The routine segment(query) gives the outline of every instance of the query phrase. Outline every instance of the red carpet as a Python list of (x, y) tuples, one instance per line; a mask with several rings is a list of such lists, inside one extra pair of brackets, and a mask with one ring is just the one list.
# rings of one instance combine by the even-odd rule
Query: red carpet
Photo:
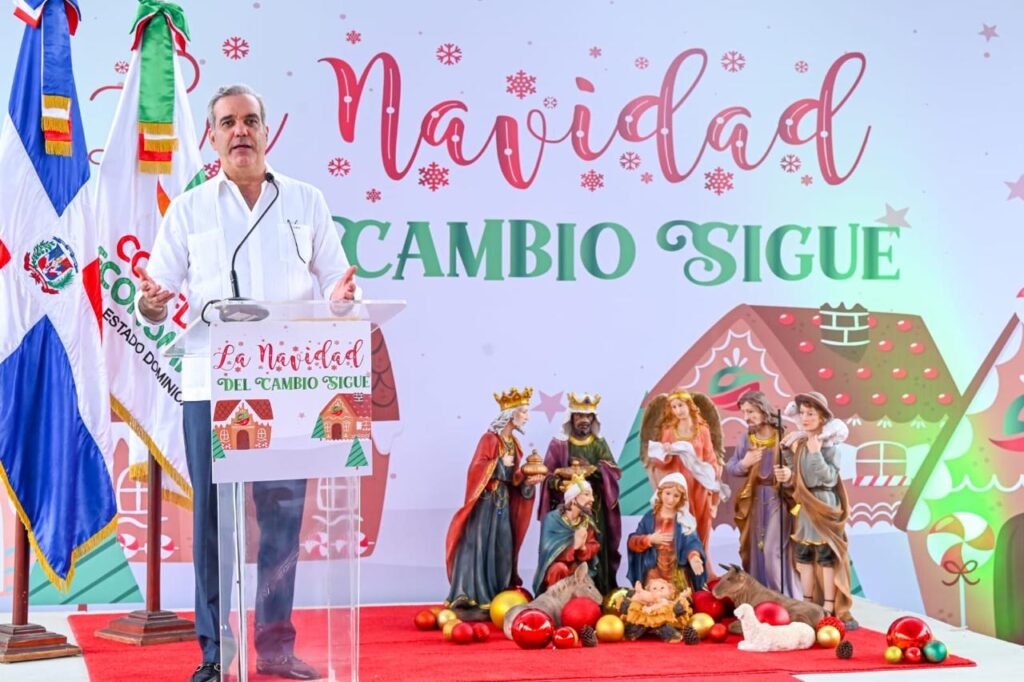
[[(792, 674), (908, 669), (912, 667), (973, 666), (974, 662), (951, 655), (941, 666), (900, 664), (891, 666), (884, 661), (884, 634), (862, 628), (847, 635), (855, 648), (851, 660), (839, 660), (832, 650), (819, 649), (765, 654), (739, 652), (735, 647), (737, 636), (720, 645), (705, 641), (696, 646), (667, 645), (655, 640), (630, 643), (602, 644), (595, 648), (525, 651), (495, 631), (487, 642), (460, 646), (443, 640), (440, 631), (416, 631), (411, 620), (421, 606), (373, 606), (361, 610), (360, 680), (445, 681), (568, 680), (617, 680), (631, 682), (669, 677), (717, 681), (745, 679), (772, 682), (792, 680)], [(198, 662), (199, 650), (194, 642), (135, 648), (96, 638), (93, 633), (115, 617), (110, 614), (71, 615), (68, 621), (83, 652), (91, 680), (98, 682), (165, 682), (182, 682)], [(295, 611), (299, 634), (297, 655), (324, 671), (323, 658), (316, 653), (324, 641), (316, 633), (321, 632), (325, 612), (313, 610)], [(251, 672), (252, 679), (269, 679)]]

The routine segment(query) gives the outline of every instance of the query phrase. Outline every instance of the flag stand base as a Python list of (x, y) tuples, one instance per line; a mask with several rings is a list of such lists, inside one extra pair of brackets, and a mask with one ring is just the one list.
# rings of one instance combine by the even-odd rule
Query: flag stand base
[(96, 631), (95, 635), (100, 638), (140, 646), (170, 643), (194, 639), (196, 635), (193, 622), (178, 617), (175, 613), (168, 611), (156, 611), (136, 610), (125, 616), (112, 620), (106, 628)]
[(13, 663), (81, 655), (81, 648), (68, 643), (66, 636), (48, 631), (39, 625), (29, 623), (20, 625), (6, 624), (0, 625), (0, 663)]

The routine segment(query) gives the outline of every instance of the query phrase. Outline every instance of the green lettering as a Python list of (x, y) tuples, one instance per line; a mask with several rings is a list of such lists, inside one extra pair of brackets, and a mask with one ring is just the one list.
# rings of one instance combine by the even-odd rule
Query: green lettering
[[(411, 259), (421, 259), (425, 277), (443, 277), (444, 273), (440, 265), (430, 229), (429, 222), (421, 221), (409, 221), (409, 227), (402, 250), (398, 255), (399, 262), (393, 280), (403, 280), (406, 262)], [(415, 241), (417, 252), (411, 250)]]
[(900, 273), (899, 268), (891, 273), (881, 273), (880, 261), (884, 257), (891, 265), (893, 261), (893, 245), (884, 251), (880, 250), (880, 237), (882, 232), (894, 235), (898, 239), (900, 235), (899, 227), (878, 227), (872, 226), (863, 228), (864, 236), (864, 280), (898, 280)]
[[(552, 262), (551, 256), (542, 248), (550, 241), (551, 233), (548, 227), (539, 221), (531, 220), (510, 220), (510, 256), (509, 277), (536, 277), (544, 274), (550, 270)], [(528, 254), (534, 254), (535, 267), (530, 271), (527, 265)], [(532, 243), (528, 243), (528, 228), (532, 228), (535, 237)]]
[[(628, 272), (635, 261), (636, 253), (635, 241), (629, 231), (620, 224), (609, 222), (597, 224), (588, 229), (580, 242), (580, 259), (585, 269), (596, 278), (609, 280), (620, 278)], [(606, 230), (611, 230), (617, 238), (618, 244), (618, 256), (615, 268), (609, 272), (605, 272), (601, 268), (597, 258), (597, 247), (601, 234)]]
[(837, 226), (820, 226), (819, 230), (821, 242), (820, 251), (822, 272), (831, 279), (838, 280), (844, 280), (852, 278), (857, 270), (858, 238), (858, 224), (850, 224), (850, 260), (849, 265), (845, 272), (839, 272), (837, 265), (837, 255), (836, 238)]
[(333, 216), (333, 220), (343, 226), (343, 234), (341, 240), (343, 249), (349, 262), (357, 267), (357, 276), (365, 278), (376, 278), (385, 275), (393, 265), (388, 264), (377, 270), (372, 271), (365, 268), (359, 259), (358, 252), (358, 242), (363, 230), (369, 227), (376, 227), (379, 233), (378, 240), (383, 242), (390, 227), (390, 222), (382, 222), (374, 220), (353, 221), (340, 216)]
[(795, 254), (800, 268), (796, 273), (789, 272), (785, 267), (782, 260), (782, 241), (791, 232), (797, 232), (800, 236), (800, 245), (805, 244), (809, 237), (811, 228), (799, 225), (790, 224), (781, 226), (772, 232), (768, 239), (766, 246), (766, 257), (769, 268), (780, 279), (788, 281), (797, 281), (805, 278), (810, 274), (812, 267), (812, 256), (808, 254)]
[(457, 263), (461, 261), (467, 277), (476, 277), (482, 262), (486, 257), (485, 280), (502, 280), (502, 233), (503, 219), (486, 219), (478, 250), (474, 253), (466, 222), (449, 222), (449, 277), (459, 277)]

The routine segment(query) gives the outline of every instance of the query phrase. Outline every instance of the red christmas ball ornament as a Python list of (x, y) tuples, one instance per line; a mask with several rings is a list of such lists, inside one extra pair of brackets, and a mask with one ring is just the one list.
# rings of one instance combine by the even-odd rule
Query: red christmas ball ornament
[(474, 628), (472, 624), (464, 622), (459, 622), (452, 630), (451, 637), (453, 642), (460, 644), (468, 644), (474, 641)]
[(791, 621), (790, 615), (786, 609), (779, 603), (772, 601), (766, 601), (755, 606), (754, 611), (755, 615), (760, 622), (776, 626), (789, 624)]
[(923, 655), (921, 649), (915, 646), (911, 646), (904, 651), (903, 660), (913, 664), (920, 663)]
[(704, 613), (710, 616), (715, 621), (720, 620), (724, 614), (725, 608), (723, 601), (714, 596), (712, 592), (705, 590), (700, 590), (693, 594), (694, 611), (697, 613)]
[(554, 631), (553, 640), (555, 648), (560, 649), (574, 648), (579, 645), (580, 640), (576, 630), (568, 626), (563, 626)]
[(817, 624), (815, 630), (819, 630), (824, 626), (829, 625), (834, 627), (839, 631), (841, 639), (846, 637), (846, 628), (842, 621), (834, 615), (830, 615), (822, 618)]
[(561, 621), (562, 625), (571, 627), (577, 632), (581, 631), (583, 627), (587, 625), (594, 627), (602, 614), (601, 605), (585, 597), (575, 597), (567, 601), (561, 612)]
[(928, 625), (918, 617), (910, 616), (903, 616), (893, 621), (886, 634), (886, 641), (889, 646), (895, 646), (905, 651), (912, 646), (920, 649), (933, 637)]
[(719, 643), (725, 642), (729, 634), (727, 626), (722, 623), (715, 623), (710, 630), (708, 634), (708, 639), (714, 642)]
[(511, 631), (513, 641), (520, 647), (526, 649), (537, 649), (546, 648), (550, 643), (555, 630), (553, 619), (545, 612), (535, 608), (528, 608), (518, 614), (512, 624)]
[(525, 588), (521, 586), (519, 586), (510, 589), (517, 592), (518, 592), (524, 596), (527, 600), (527, 602), (532, 601), (534, 598), (530, 591)]
[(491, 634), (491, 628), (486, 622), (477, 622), (472, 625), (474, 640), (478, 642), (487, 641)]
[(437, 619), (435, 614), (430, 610), (426, 609), (417, 613), (414, 618), (414, 625), (420, 630), (431, 630), (437, 628)]
[[(723, 617), (727, 617), (732, 615), (735, 608), (735, 605), (731, 598), (726, 597), (720, 600), (722, 602), (724, 610)], [(707, 583), (708, 590), (713, 594), (715, 588), (720, 581), (720, 578), (716, 578)]]

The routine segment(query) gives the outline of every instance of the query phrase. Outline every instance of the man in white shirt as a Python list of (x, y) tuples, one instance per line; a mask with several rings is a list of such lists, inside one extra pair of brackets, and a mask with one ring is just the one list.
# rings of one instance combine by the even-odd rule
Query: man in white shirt
[[(209, 103), (210, 141), (218, 153), (222, 168), (216, 177), (177, 197), (168, 208), (151, 252), (148, 271), (139, 267), (142, 285), (137, 307), (140, 314), (154, 323), (167, 318), (169, 302), (187, 282), (192, 318), (203, 313), (208, 303), (238, 295), (257, 300), (349, 300), (355, 297), (354, 267), (349, 267), (323, 194), (310, 185), (268, 171), (265, 157), (268, 135), (263, 99), (247, 86), (235, 85), (219, 89)], [(217, 524), (217, 495), (212, 480), (209, 333), (203, 324), (186, 338), (183, 365), (184, 428), (189, 472), (194, 493), (194, 563), (196, 583), (196, 631), (203, 657), (190, 682), (220, 681), (220, 635)], [(260, 532), (255, 639), (258, 672), (291, 679), (317, 679), (318, 671), (294, 656), (295, 629), (291, 622), (299, 534), (307, 481), (254, 482), (253, 493)], [(232, 281), (232, 256), (237, 250), (237, 282)]]

